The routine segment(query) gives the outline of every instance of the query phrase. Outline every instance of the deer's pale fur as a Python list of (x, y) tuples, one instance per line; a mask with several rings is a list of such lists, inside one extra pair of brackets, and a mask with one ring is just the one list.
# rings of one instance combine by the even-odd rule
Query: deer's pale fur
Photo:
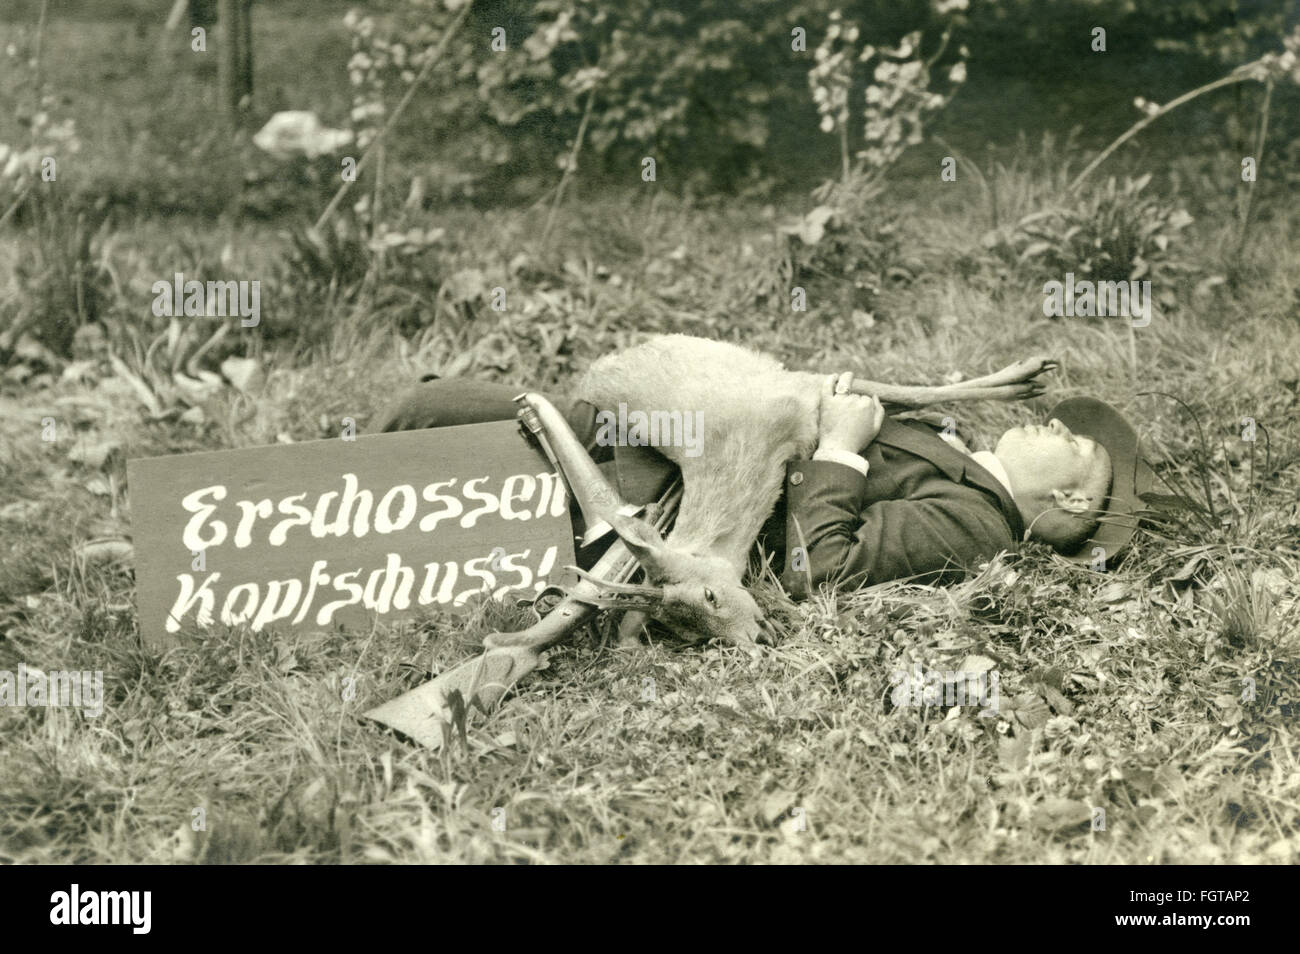
[(668, 335), (596, 361), (578, 386), (578, 396), (607, 411), (624, 402), (629, 410), (699, 413), (698, 456), (689, 455), (686, 448), (668, 445), (655, 448), (679, 466), (683, 480), (683, 493), (674, 527), (666, 540), (636, 522), (615, 522), (615, 528), (639, 558), (649, 580), (661, 590), (653, 615), (683, 634), (701, 637), (721, 636), (743, 645), (751, 644), (763, 628), (762, 612), (742, 583), (750, 549), (780, 495), (787, 460), (811, 453), (817, 442), (821, 375), (789, 371), (773, 358), (730, 344), (682, 335)]
[[(788, 371), (775, 359), (735, 345), (682, 335), (663, 336), (595, 362), (579, 385), (578, 395), (605, 411), (624, 403), (630, 411), (702, 413), (697, 430), (700, 443), (688, 448), (666, 445), (656, 448), (680, 467), (684, 487), (676, 523), (667, 541), (644, 522), (606, 515), (626, 544), (632, 549), (652, 586), (640, 588), (656, 617), (682, 632), (702, 637), (722, 636), (745, 645), (762, 629), (761, 611), (741, 582), (750, 549), (781, 493), (786, 461), (810, 455), (816, 444), (825, 375)], [(977, 379), (941, 387), (899, 386), (870, 381), (854, 382), (853, 389), (898, 407), (916, 407), (953, 400), (1019, 400), (1040, 395), (1046, 387), (1036, 378), (1057, 366), (1049, 357), (1034, 356)]]
[(774, 358), (728, 343), (680, 335), (666, 335), (595, 362), (579, 385), (578, 396), (600, 408), (611, 409), (623, 401), (630, 410), (701, 411), (700, 455), (691, 457), (681, 447), (663, 446), (655, 448), (678, 465), (683, 476), (684, 492), (676, 523), (666, 542), (675, 549), (719, 556), (732, 565), (739, 581), (750, 549), (781, 493), (785, 461), (808, 454), (816, 446), (820, 375), (789, 371)]

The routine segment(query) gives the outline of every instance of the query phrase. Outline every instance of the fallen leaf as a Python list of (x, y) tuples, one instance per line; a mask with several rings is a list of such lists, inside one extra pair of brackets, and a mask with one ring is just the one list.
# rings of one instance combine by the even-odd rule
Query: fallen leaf
[(1131, 592), (1128, 584), (1122, 581), (1114, 581), (1102, 588), (1097, 597), (1100, 602), (1109, 604), (1119, 602), (1128, 598)]
[(0, 508), (0, 520), (23, 522), (39, 514), (41, 507), (37, 501), (24, 501), (11, 502)]
[(1029, 736), (1016, 735), (999, 737), (998, 752), (999, 762), (1006, 768), (1018, 771), (1026, 767), (1028, 763), (1031, 745)]
[(260, 364), (255, 359), (231, 356), (221, 363), (221, 373), (238, 390), (245, 393), (251, 393), (259, 388), (263, 382), (263, 376)]
[(80, 441), (70, 450), (68, 456), (70, 460), (81, 463), (90, 468), (96, 470), (102, 468), (109, 458), (121, 448), (121, 443), (113, 439), (107, 439), (91, 443)]
[(1074, 710), (1073, 704), (1056, 688), (1047, 684), (1039, 684), (1038, 688), (1047, 703), (1057, 712), (1063, 715), (1071, 715)]
[(1195, 553), (1178, 571), (1166, 578), (1173, 582), (1185, 582), (1191, 580), (1200, 566), (1207, 558), (1206, 553)]
[(1091, 818), (1091, 809), (1087, 804), (1079, 800), (1062, 798), (1048, 798), (1035, 808), (1031, 816), (1031, 822), (1035, 827), (1055, 831), (1073, 827), (1089, 822)]
[(133, 557), (133, 545), (127, 540), (95, 540), (82, 544), (76, 551), (78, 557), (88, 563), (93, 564), (106, 564), (118, 562), (130, 562)]
[(960, 671), (970, 674), (981, 674), (994, 669), (997, 665), (996, 661), (988, 657), (981, 655), (968, 655), (961, 664)]
[(787, 809), (794, 804), (798, 797), (796, 793), (779, 788), (763, 797), (760, 809), (762, 819), (769, 824), (773, 824), (784, 815)]
[(97, 362), (92, 360), (81, 360), (71, 362), (63, 371), (59, 378), (61, 382), (70, 382), (75, 383), (93, 377), (97, 367)]
[(1013, 710), (1011, 714), (1016, 722), (1030, 729), (1040, 728), (1045, 725), (1051, 717), (1051, 713), (1045, 701), (1035, 693), (1025, 693), (1015, 697), (1013, 704)]

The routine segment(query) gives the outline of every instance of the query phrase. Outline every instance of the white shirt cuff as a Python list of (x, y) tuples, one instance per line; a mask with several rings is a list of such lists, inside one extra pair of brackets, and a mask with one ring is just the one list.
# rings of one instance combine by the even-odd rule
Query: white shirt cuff
[(814, 453), (812, 459), (816, 461), (825, 461), (838, 463), (852, 468), (864, 477), (867, 475), (869, 465), (867, 460), (860, 455), (845, 451), (834, 449), (825, 449), (819, 448)]

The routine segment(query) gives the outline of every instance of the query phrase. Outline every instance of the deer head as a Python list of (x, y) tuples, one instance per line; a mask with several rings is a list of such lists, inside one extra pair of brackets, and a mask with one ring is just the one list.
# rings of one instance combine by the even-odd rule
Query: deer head
[(645, 571), (646, 583), (641, 585), (601, 582), (601, 586), (611, 597), (610, 604), (628, 609), (643, 610), (687, 639), (704, 640), (719, 637), (742, 647), (752, 648), (767, 628), (762, 612), (751, 594), (739, 581), (733, 564), (719, 557), (672, 549), (654, 527), (640, 519), (617, 515), (609, 521)]

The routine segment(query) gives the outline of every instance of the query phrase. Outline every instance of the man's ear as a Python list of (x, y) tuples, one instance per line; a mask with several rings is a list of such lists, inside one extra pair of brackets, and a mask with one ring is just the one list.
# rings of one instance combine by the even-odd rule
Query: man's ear
[(1091, 509), (1091, 499), (1081, 491), (1077, 489), (1069, 492), (1058, 490), (1052, 490), (1051, 493), (1056, 507), (1072, 513), (1079, 514), (1088, 513)]

